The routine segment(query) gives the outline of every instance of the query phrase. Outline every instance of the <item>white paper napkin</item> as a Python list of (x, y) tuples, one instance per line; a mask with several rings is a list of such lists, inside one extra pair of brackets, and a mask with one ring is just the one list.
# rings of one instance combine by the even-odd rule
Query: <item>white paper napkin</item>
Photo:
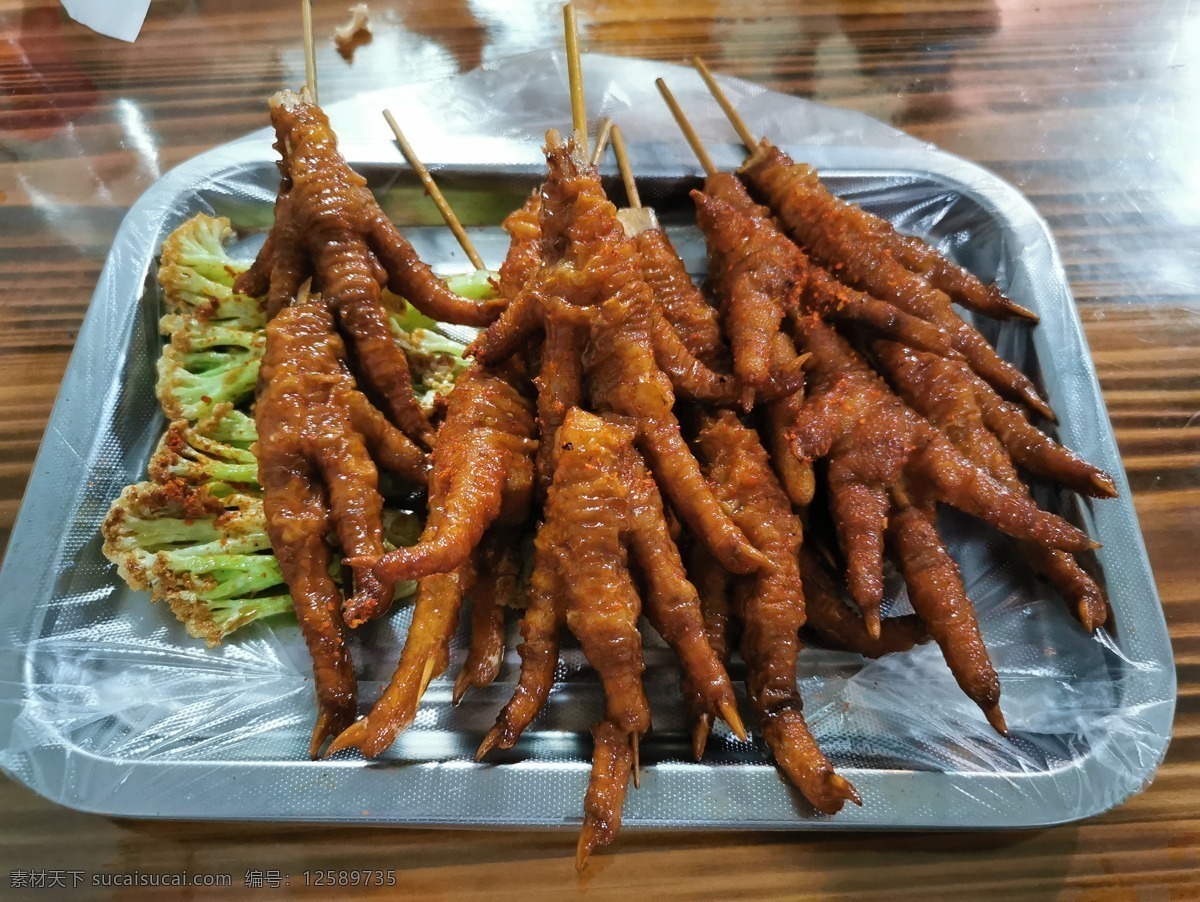
[(132, 43), (137, 38), (148, 10), (150, 0), (61, 0), (69, 16), (84, 25), (101, 34)]

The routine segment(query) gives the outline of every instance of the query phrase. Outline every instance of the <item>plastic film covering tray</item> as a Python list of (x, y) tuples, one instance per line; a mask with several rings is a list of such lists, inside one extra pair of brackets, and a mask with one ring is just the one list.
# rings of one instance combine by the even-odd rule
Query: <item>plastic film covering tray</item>
[[(128, 213), (113, 244), (53, 412), (0, 578), (0, 763), (13, 777), (66, 806), (127, 816), (355, 821), (458, 826), (572, 824), (580, 819), (590, 760), (589, 726), (602, 715), (601, 691), (575, 646), (567, 646), (548, 709), (514, 750), (483, 765), (471, 755), (516, 681), (515, 624), (499, 680), (452, 708), (451, 678), (466, 651), (459, 635), (448, 674), (432, 683), (415, 723), (385, 756), (369, 763), (352, 754), (313, 763), (305, 756), (314, 710), (309, 660), (297, 627), (287, 617), (250, 626), (211, 652), (187, 636), (168, 610), (127, 589), (102, 555), (98, 526), (123, 485), (143, 478), (147, 459), (165, 425), (153, 394), (159, 306), (153, 267), (160, 241), (180, 222), (201, 211), (230, 217), (240, 230), (266, 228), (277, 183), (269, 133), (264, 130), (195, 158), (158, 181)], [(1011, 737), (995, 735), (951, 677), (935, 645), (874, 661), (810, 647), (799, 658), (807, 718), (823, 749), (861, 792), (865, 803), (830, 818), (816, 814), (788, 789), (759, 748), (718, 730), (702, 763), (691, 762), (681, 718), (677, 671), (664, 645), (648, 640), (646, 659), (655, 730), (642, 745), (643, 785), (627, 795), (626, 825), (734, 828), (1003, 828), (1064, 822), (1107, 810), (1147, 784), (1165, 751), (1174, 705), (1174, 672), (1165, 626), (1115, 443), (1073, 301), (1047, 227), (1024, 198), (990, 173), (855, 113), (824, 107), (730, 80), (727, 87), (753, 127), (821, 171), (829, 187), (930, 241), (1040, 315), (1041, 325), (978, 323), (1000, 351), (1040, 381), (1061, 418), (1057, 433), (1065, 444), (1115, 475), (1123, 495), (1095, 503), (1041, 488), (1038, 500), (1084, 524), (1104, 545), (1095, 561), (1116, 615), (1110, 633), (1085, 636), (1050, 590), (1037, 582), (1007, 540), (964, 517), (944, 513), (942, 520), (1000, 676)], [(546, 53), (510, 59), (445, 82), (365, 95), (329, 108), (345, 152), (428, 262), (445, 274), (469, 267), (389, 140), (378, 110), (393, 108), (444, 186), (490, 267), (499, 265), (508, 243), (498, 224), (541, 177), (539, 147), (546, 127), (564, 126), (568, 108), (562, 58)], [(612, 114), (626, 133), (646, 202), (654, 204), (692, 272), (702, 273), (705, 255), (686, 192), (700, 183), (698, 171), (653, 91), (653, 78), (665, 75), (723, 168), (741, 162), (730, 132), (693, 72), (662, 64), (590, 55), (584, 65), (591, 114)], [(365, 704), (377, 697), (395, 665), (410, 615), (407, 605), (352, 638)], [(889, 586), (894, 609), (907, 607), (902, 584)]]

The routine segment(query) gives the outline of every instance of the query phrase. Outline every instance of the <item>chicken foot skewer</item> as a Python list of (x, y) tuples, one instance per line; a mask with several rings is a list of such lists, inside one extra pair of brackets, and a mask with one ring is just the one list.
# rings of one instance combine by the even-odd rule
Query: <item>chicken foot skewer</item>
[(382, 554), (382, 499), (378, 491), (378, 474), (368, 449), (417, 485), (425, 481), (425, 454), (385, 420), (356, 389), (344, 365), (345, 347), (334, 329), (334, 314), (321, 297), (304, 295), (294, 306), (283, 309), (267, 327), (266, 349), (260, 374), (261, 388), (255, 414), (259, 437), (256, 448), (269, 536), (286, 580), (313, 661), (319, 713), (309, 752), (315, 757), (327, 738), (346, 727), (355, 714), (356, 679), (343, 637), (342, 596), (329, 574), (331, 554), (325, 535), (334, 528), (353, 569), (355, 591), (348, 603), (384, 608), (391, 602), (392, 583), (376, 580), (370, 569), (354, 561)]

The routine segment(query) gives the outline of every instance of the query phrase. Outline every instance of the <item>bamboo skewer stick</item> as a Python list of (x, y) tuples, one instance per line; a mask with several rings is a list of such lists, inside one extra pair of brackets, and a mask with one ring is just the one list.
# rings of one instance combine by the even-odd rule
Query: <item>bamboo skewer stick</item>
[(600, 122), (592, 154), (589, 161), (593, 167), (598, 165), (603, 155), (609, 141), (613, 125), (611, 118), (606, 116)]
[(384, 110), (383, 115), (394, 134), (395, 138), (404, 157), (421, 181), (445, 222), (470, 260), (477, 270), (485, 270), (485, 265), (462, 225), (428, 170), (418, 157), (400, 128), (398, 123), (390, 110)]
[(638, 732), (632, 732), (631, 737), (632, 761), (632, 773), (633, 783), (635, 788), (640, 788), (640, 738)]
[(619, 126), (613, 125), (611, 132), (611, 139), (630, 207), (640, 209), (642, 205), (634, 176), (629, 162), (622, 131)]
[(733, 106), (704, 61), (697, 55), (692, 60), (693, 65), (700, 75), (709, 91), (720, 106), (748, 152), (753, 153), (757, 148), (759, 143), (743, 119)]
[(317, 75), (313, 34), (312, 7), (312, 0), (301, 0), (301, 9), (305, 59), (306, 81), (306, 87), (313, 104), (318, 104), (318, 92)]
[(579, 54), (576, 15), (574, 5), (569, 3), (563, 6), (564, 27), (573, 125), (576, 141), (583, 153), (587, 155), (587, 120), (580, 58)]
[(706, 150), (678, 103), (663, 79), (659, 78), (656, 83), (676, 122), (704, 171), (709, 176), (716, 174), (717, 170)]

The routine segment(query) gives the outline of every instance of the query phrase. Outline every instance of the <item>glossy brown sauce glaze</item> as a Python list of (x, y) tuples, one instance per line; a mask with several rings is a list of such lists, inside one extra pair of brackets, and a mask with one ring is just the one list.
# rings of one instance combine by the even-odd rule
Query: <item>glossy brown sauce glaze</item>
[(958, 568), (938, 532), (934, 504), (906, 499), (893, 507), (887, 527), (888, 538), (895, 562), (907, 585), (910, 603), (942, 651), (948, 667), (965, 694), (980, 707), (997, 732), (1006, 733), (1007, 727), (999, 706), (1001, 691), (1000, 683), (979, 629), (973, 606), (966, 594)]
[(438, 527), (411, 546), (398, 548), (381, 557), (375, 569), (380, 578), (394, 582), (448, 572), (464, 562), (492, 524), (513, 525), (524, 521), (529, 513), (534, 479), (533, 468), (537, 445), (533, 406), (526, 395), (527, 383), (518, 366), (510, 365), (497, 369), (474, 365), (460, 377), (448, 399), (446, 413), (432, 457), (430, 512), (438, 512)]
[(828, 482), (836, 530), (847, 564), (849, 589), (873, 636), (878, 634), (879, 610), (883, 595), (882, 567), (884, 532), (894, 495), (903, 504), (915, 493), (919, 504), (934, 500), (951, 504), (1013, 536), (1076, 552), (1093, 546), (1088, 536), (1061, 518), (1039, 509), (1026, 495), (1014, 493), (964, 457), (931, 424), (905, 405), (833, 329), (814, 317), (797, 319), (795, 325), (798, 344), (811, 354), (812, 391), (793, 432), (794, 451), (804, 460), (828, 459)]
[(842, 588), (825, 562), (806, 543), (800, 550), (800, 570), (805, 593), (806, 621), (803, 633), (812, 633), (824, 645), (834, 649), (852, 652), (873, 659), (887, 654), (903, 652), (932, 638), (916, 614), (883, 618), (879, 637), (871, 636), (861, 615), (843, 600)]
[(449, 398), (446, 417), (440, 429), (430, 476), (429, 510), (425, 528), (418, 544), (398, 550), (407, 553), (406, 558), (390, 552), (374, 568), (380, 579), (421, 578), (413, 616), (397, 667), (386, 690), (365, 718), (352, 725), (332, 743), (331, 752), (355, 746), (370, 758), (383, 752), (415, 718), (417, 707), (431, 680), (444, 672), (449, 662), (449, 644), (456, 628), (464, 596), (476, 582), (476, 550), (490, 524), (515, 525), (526, 520), (533, 488), (533, 457), (536, 452), (531, 405), (521, 390), (523, 376), (515, 366), (498, 371), (474, 365), (459, 380)]
[[(691, 194), (697, 205), (697, 221), (705, 235), (709, 264), (708, 282), (720, 301), (722, 322), (732, 347), (734, 370), (746, 391), (743, 407), (789, 395), (803, 387), (803, 362), (789, 340), (776, 346), (777, 336), (786, 338), (780, 329), (789, 308), (796, 306), (802, 285), (798, 249), (765, 219), (755, 218), (721, 199), (696, 191)], [(719, 186), (720, 176), (711, 176), (708, 181)], [(790, 356), (779, 353), (779, 349), (790, 350)]]
[(718, 371), (707, 366), (689, 349), (657, 303), (649, 308), (650, 335), (656, 363), (666, 376), (679, 399), (719, 406), (727, 406), (737, 403), (743, 392), (737, 380), (731, 373)]
[(515, 300), (521, 290), (536, 274), (543, 264), (540, 220), (541, 212), (541, 196), (539, 191), (535, 191), (526, 200), (522, 206), (508, 215), (501, 225), (510, 238), (510, 245), (499, 271), (499, 292), (510, 303)]
[(542, 321), (544, 338), (540, 351), (539, 369), (534, 381), (537, 394), (538, 429), (542, 439), (539, 445), (537, 461), (538, 496), (544, 499), (550, 485), (557, 462), (559, 445), (554, 438), (568, 410), (583, 403), (583, 357), (588, 338), (588, 320), (580, 318), (570, 305), (556, 299), (545, 299)]
[(427, 448), (432, 441), (431, 427), (413, 394), (411, 375), (404, 353), (395, 345), (380, 297), (385, 285), (434, 319), (468, 325), (486, 325), (499, 315), (503, 302), (478, 303), (455, 295), (430, 270), (382, 212), (363, 179), (346, 164), (323, 110), (289, 91), (272, 97), (272, 120), (276, 131), (282, 179), (271, 234), (251, 268), (237, 281), (238, 291), (266, 295), (272, 316), (293, 300), (302, 283), (308, 278), (336, 310), (339, 324), (353, 342), (356, 363), (370, 389), (385, 401), (391, 421)]
[(939, 327), (841, 283), (817, 264), (778, 228), (769, 210), (754, 203), (739, 180), (730, 173), (720, 173), (707, 177), (705, 193), (693, 192), (700, 224), (709, 247), (710, 279), (721, 297), (726, 326), (737, 353), (737, 336), (758, 337), (758, 354), (751, 358), (768, 373), (777, 372), (766, 356), (767, 340), (779, 332), (783, 314), (817, 314), (830, 321), (861, 327), (869, 333), (943, 355), (951, 351), (950, 337)]
[(746, 665), (747, 693), (768, 746), (787, 777), (821, 813), (835, 814), (847, 800), (860, 801), (854, 788), (835, 771), (810, 734), (802, 714), (802, 700), (796, 687), (796, 660), (801, 647), (797, 633), (805, 621), (805, 603), (797, 555), (802, 543), (802, 528), (755, 432), (742, 425), (731, 411), (705, 417), (698, 436), (708, 479), (748, 536), (769, 559), (773, 569), (737, 579), (733, 585), (733, 609), (741, 628), (740, 650)]
[(582, 870), (592, 852), (597, 848), (611, 843), (620, 830), (624, 800), (633, 766), (633, 752), (629, 734), (612, 721), (606, 720), (593, 725), (592, 732), (594, 742), (592, 768), (584, 803), (584, 820), (577, 845), (576, 870)]
[[(1014, 492), (1029, 496), (1029, 490), (1020, 479), (1004, 445), (989, 428), (978, 402), (977, 385), (962, 363), (910, 350), (888, 342), (877, 342), (873, 353), (889, 379), (906, 402), (942, 431), (965, 457), (987, 471)], [(1022, 541), (1021, 551), (1034, 569), (1046, 577), (1068, 603), (1073, 613), (1089, 631), (1099, 628), (1108, 619), (1108, 605), (1099, 587), (1068, 552)], [(1043, 460), (1062, 461), (1067, 474), (1094, 469), (1039, 433), (1044, 442), (1039, 444), (1046, 455)], [(1103, 476), (1095, 470), (1089, 476)]]
[(666, 318), (688, 350), (702, 363), (717, 370), (727, 369), (729, 354), (722, 333), (717, 312), (695, 285), (666, 233), (660, 228), (642, 230), (634, 236), (640, 260), (642, 277), (655, 296)]
[(412, 482), (425, 482), (425, 455), (379, 415), (356, 389), (344, 362), (345, 348), (335, 330), (333, 312), (321, 297), (311, 296), (283, 310), (269, 323), (255, 416), (259, 436), (256, 448), (270, 538), (291, 594), (313, 661), (320, 712), (310, 751), (315, 755), (327, 737), (343, 729), (355, 715), (355, 678), (342, 635), (342, 594), (328, 573), (332, 553), (325, 535), (334, 530), (347, 558), (352, 562), (355, 592), (346, 603), (380, 612), (391, 601), (391, 584), (377, 581), (368, 565), (382, 554), (382, 499), (378, 491), (378, 474), (369, 449), (387, 449), (378, 455)]
[(949, 297), (898, 262), (888, 248), (864, 238), (859, 209), (834, 197), (820, 182), (813, 168), (795, 162), (765, 140), (742, 171), (750, 186), (770, 204), (795, 239), (819, 263), (836, 271), (838, 278), (906, 312), (941, 327), (978, 374), (1002, 394), (1050, 418), (1054, 415), (1030, 379), (1014, 366), (999, 357), (983, 336), (953, 311)]
[(452, 699), (453, 705), (458, 705), (470, 688), (482, 688), (491, 684), (498, 675), (504, 652), (505, 624), (505, 609), (517, 604), (520, 593), (521, 545), (521, 531), (497, 527), (490, 531), (481, 544), (477, 558), (477, 578), (469, 597), (472, 606), (470, 624), (470, 642), (466, 658), (455, 682)]
[(555, 547), (564, 537), (544, 521), (536, 534), (528, 605), (523, 614), (520, 627), (522, 642), (517, 648), (521, 661), (519, 678), (512, 697), (500, 712), (495, 723), (476, 752), (475, 759), (480, 761), (494, 748), (508, 749), (514, 745), (523, 732), (544, 707), (554, 683), (554, 673), (559, 659), (560, 637), (566, 621), (566, 584), (557, 566)]
[(745, 739), (745, 731), (738, 714), (735, 694), (723, 661), (708, 640), (699, 593), (689, 580), (679, 551), (669, 528), (661, 495), (640, 456), (630, 447), (622, 454), (621, 471), (629, 493), (629, 542), (645, 594), (644, 611), (648, 622), (671, 647), (679, 658), (687, 686), (695, 695), (705, 713), (725, 720), (738, 738)]
[[(572, 145), (553, 132), (547, 135), (548, 177), (541, 192), (542, 271), (528, 284), (499, 321), (481, 334), (471, 349), (489, 361), (514, 353), (545, 324), (546, 313), (559, 307), (565, 322), (586, 324), (588, 340), (582, 355), (583, 399), (597, 410), (630, 418), (637, 426), (636, 444), (646, 454), (660, 486), (685, 521), (728, 568), (746, 573), (763, 564), (761, 556), (745, 539), (716, 502), (680, 432), (673, 411), (676, 395), (670, 379), (657, 362), (654, 334), (658, 309), (653, 294), (641, 277), (636, 245), (626, 237), (615, 207), (605, 196), (597, 172)], [(560, 411), (574, 399), (573, 362), (566, 357), (582, 346), (578, 332), (563, 347), (551, 345), (556, 354), (542, 359), (568, 376), (562, 396), (546, 399), (542, 430), (554, 429)]]
[[(701, 545), (693, 544), (688, 553), (687, 574), (699, 597), (706, 639), (718, 661), (727, 669), (734, 640), (729, 594), (732, 577)], [(703, 756), (714, 718), (702, 687), (694, 683), (685, 672), (682, 687), (694, 758), (698, 761)]]
[(637, 625), (643, 604), (630, 574), (626, 541), (630, 527), (630, 493), (620, 466), (623, 456), (632, 449), (633, 429), (574, 408), (568, 412), (557, 438), (563, 448), (545, 508), (546, 527), (560, 537), (553, 545), (556, 565), (568, 595), (566, 622), (604, 686), (607, 718), (628, 733), (642, 734), (650, 727), (650, 713), (642, 682), (643, 664), (641, 638)]

